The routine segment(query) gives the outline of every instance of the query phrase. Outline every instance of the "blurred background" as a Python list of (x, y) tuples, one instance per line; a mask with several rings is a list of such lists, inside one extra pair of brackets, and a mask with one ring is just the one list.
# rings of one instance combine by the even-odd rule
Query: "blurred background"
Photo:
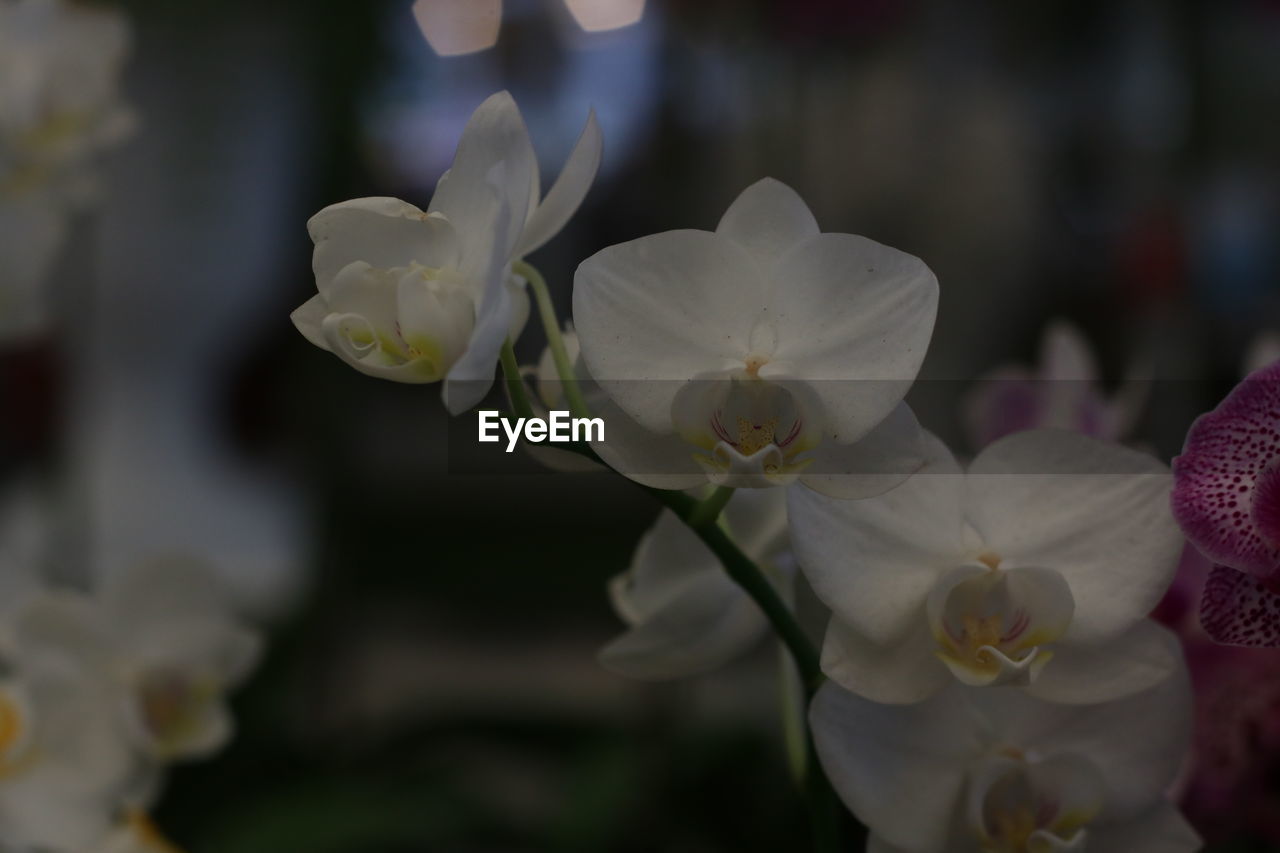
[[(1146, 401), (1129, 437), (1170, 458), (1191, 422), (1242, 376), (1249, 347), (1280, 324), (1280, 2), (815, 0), (466, 0), (323, 3), (281, 0), (129, 0), (134, 42), (123, 85), (138, 128), (107, 160), (102, 205), (78, 219), (52, 274), (59, 300), (54, 332), (5, 343), (0, 353), (0, 474), (8, 486), (33, 480), (59, 495), (55, 541), (71, 571), (106, 572), (156, 550), (194, 550), (222, 567), (245, 608), (270, 626), (265, 664), (236, 700), (240, 736), (217, 760), (175, 770), (156, 820), (191, 853), (465, 851), (724, 851), (793, 849), (805, 815), (789, 787), (778, 713), (776, 649), (767, 648), (713, 676), (679, 684), (637, 685), (600, 668), (594, 653), (620, 629), (603, 592), (657, 512), (646, 496), (616, 476), (549, 474), (516, 457), (507, 474), (475, 474), (433, 388), (371, 381), (304, 341), (288, 314), (314, 292), (306, 218), (327, 204), (362, 195), (394, 195), (424, 207), (470, 113), (491, 92), (509, 88), (527, 118), (548, 186), (594, 106), (605, 134), (604, 166), (583, 208), (559, 237), (533, 257), (566, 313), (575, 264), (605, 246), (669, 228), (711, 228), (736, 193), (766, 174), (789, 183), (808, 201), (824, 230), (860, 233), (924, 258), (942, 284), (937, 327), (914, 403), (922, 421), (957, 447), (972, 450), (960, 412), (974, 380), (1006, 362), (1034, 364), (1045, 328), (1065, 318), (1095, 346), (1105, 390), (1142, 377)], [(1280, 810), (1280, 697), (1245, 744), (1265, 813)], [(1253, 817), (1210, 827), (1219, 850), (1277, 850)], [(516, 349), (533, 364), (545, 341), (532, 323)]]

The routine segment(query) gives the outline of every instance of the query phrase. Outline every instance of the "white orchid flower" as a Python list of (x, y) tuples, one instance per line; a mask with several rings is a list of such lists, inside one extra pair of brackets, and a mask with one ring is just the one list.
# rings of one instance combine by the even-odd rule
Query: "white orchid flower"
[(233, 725), (224, 697), (248, 675), (260, 652), (260, 637), (237, 620), (214, 570), (190, 561), (172, 559), (146, 563), (108, 580), (94, 598), (69, 591), (51, 591), (31, 602), (20, 614), (18, 632), (20, 648), (57, 652), (86, 670), (99, 673), (111, 683), (122, 731), (149, 760), (164, 762), (207, 756), (219, 749), (229, 739)]
[(367, 375), (409, 383), (442, 382), (445, 405), (454, 415), (473, 407), (489, 390), (503, 341), (521, 330), (530, 311), (522, 283), (511, 278), (511, 263), (543, 245), (560, 230), (580, 205), (598, 169), (602, 147), (600, 131), (592, 113), (561, 174), (544, 199), (540, 197), (540, 175), (528, 132), (512, 96), (500, 91), (479, 106), (464, 129), (451, 169), (442, 176), (426, 212), (394, 198), (361, 198), (329, 206), (312, 217), (307, 226), (315, 244), (313, 267), (319, 293), (291, 314), (294, 323), (306, 338)]
[[(718, 559), (674, 513), (665, 509), (637, 546), (629, 570), (610, 581), (609, 590), (614, 609), (630, 628), (602, 649), (599, 660), (611, 670), (639, 679), (669, 679), (708, 672), (747, 652), (769, 632), (769, 622), (749, 596), (725, 572)], [(785, 496), (782, 490), (764, 490), (736, 494), (720, 518), (746, 556), (753, 559), (779, 588), (789, 589), (791, 579), (782, 560), (787, 544)]]
[(1165, 465), (1144, 454), (1067, 431), (1037, 430), (1011, 435), (987, 447), (964, 472), (940, 441), (930, 436), (930, 463), (919, 473), (890, 493), (864, 501), (833, 501), (806, 490), (790, 490), (788, 512), (799, 565), (820, 599), (834, 611), (822, 652), (823, 671), (845, 687), (877, 702), (918, 702), (956, 680), (973, 686), (1020, 685), (1047, 700), (1067, 702), (1103, 701), (1140, 690), (1165, 677), (1176, 662), (1146, 616), (1162, 596), (1176, 570), (1183, 541), (1169, 508), (1171, 477)]
[(96, 673), (68, 665), (60, 655), (43, 649), (29, 649), (17, 659), (8, 661), (12, 673), (0, 681), (0, 849), (83, 851), (107, 832), (121, 803), (145, 781), (145, 772), (111, 712), (111, 694), (107, 682)]
[(661, 488), (691, 488), (707, 482), (731, 487), (763, 487), (800, 482), (831, 495), (857, 497), (883, 492), (905, 479), (920, 463), (917, 424), (901, 400), (917, 374), (932, 332), (939, 292), (934, 276), (919, 259), (855, 235), (823, 233), (798, 194), (777, 180), (765, 179), (746, 189), (725, 213), (715, 232), (687, 230), (665, 232), (607, 248), (582, 263), (575, 278), (574, 315), (586, 368), (625, 418), (604, 409), (605, 439), (596, 449), (616, 470), (642, 483)]
[[(870, 831), (870, 853), (1062, 853), (1087, 850), (1096, 853), (1194, 853), (1201, 841), (1164, 796), (1186, 756), (1190, 737), (1191, 699), (1184, 667), (1161, 684), (1122, 700), (1094, 705), (1060, 705), (1041, 701), (1020, 691), (978, 690), (957, 685), (925, 702), (909, 706), (882, 705), (854, 695), (829, 682), (820, 689), (810, 709), (810, 719), (819, 759), (839, 796)], [(1160, 640), (1176, 655), (1176, 639), (1162, 631)]]

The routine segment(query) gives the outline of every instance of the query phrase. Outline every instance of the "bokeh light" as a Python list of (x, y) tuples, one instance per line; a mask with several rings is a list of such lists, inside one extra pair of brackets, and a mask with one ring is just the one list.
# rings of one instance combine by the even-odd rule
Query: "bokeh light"
[(497, 41), (502, 19), (502, 0), (417, 0), (413, 8), (413, 14), (432, 49), (440, 56), (454, 56), (472, 53), (492, 47)]

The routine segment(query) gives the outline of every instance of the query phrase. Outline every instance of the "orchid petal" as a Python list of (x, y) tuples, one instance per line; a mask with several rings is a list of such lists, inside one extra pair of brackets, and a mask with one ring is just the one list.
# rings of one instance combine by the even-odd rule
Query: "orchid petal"
[(1255, 488), (1264, 473), (1280, 461), (1280, 416), (1280, 362), (1249, 375), (1212, 411), (1199, 417), (1188, 432), (1182, 455), (1174, 459), (1175, 486), (1172, 501), (1173, 512), (1186, 535), (1210, 560), (1262, 576), (1280, 567), (1280, 544), (1258, 527), (1253, 511)]
[(367, 197), (341, 202), (324, 208), (308, 220), (307, 227), (314, 244), (313, 269), (320, 294), (330, 300), (334, 280), (345, 267), (357, 261), (382, 269), (408, 266), (413, 262), (432, 268), (453, 267), (458, 259), (458, 238), (452, 223), (439, 216), (430, 216), (415, 206), (392, 197)]
[(1195, 853), (1203, 848), (1203, 841), (1175, 806), (1167, 802), (1161, 802), (1144, 813), (1132, 819), (1116, 823), (1106, 823), (1089, 829), (1089, 853), (1177, 853)]
[(785, 547), (789, 540), (785, 492), (777, 489), (745, 491), (734, 496), (722, 513), (721, 521), (742, 550), (757, 560), (769, 560)]
[[(443, 214), (466, 239), (458, 268), (468, 275), (478, 274), (492, 258), (487, 246), (478, 246), (470, 242), (488, 234), (495, 226), (499, 210), (504, 209), (517, 220), (507, 222), (496, 245), (495, 256), (501, 257), (503, 266), (510, 259), (530, 208), (538, 167), (529, 134), (519, 110), (510, 94), (503, 90), (489, 97), (473, 113), (464, 129), (451, 167), (439, 181), (428, 209)], [(483, 191), (492, 182), (495, 166), (503, 166), (496, 195)]]
[(601, 161), (603, 141), (594, 110), (591, 110), (583, 130), (574, 148), (554, 184), (529, 217), (515, 252), (517, 258), (526, 255), (541, 247), (561, 230), (581, 205), (596, 175)]
[(845, 444), (859, 439), (890, 414), (917, 375), (932, 334), (938, 299), (937, 280), (921, 260), (857, 235), (823, 234), (792, 248), (771, 270), (772, 291), (768, 311), (777, 343), (771, 361), (759, 372), (762, 379), (779, 370), (809, 381), (825, 406), (829, 436)]
[(912, 410), (904, 403), (899, 403), (881, 423), (853, 444), (842, 444), (832, 441), (821, 441), (811, 452), (812, 464), (800, 474), (799, 480), (806, 486), (827, 496), (847, 500), (875, 497), (896, 488), (925, 465), (925, 441), (923, 432)]
[(1089, 642), (1110, 637), (1126, 629), (1154, 607), (1173, 578), (1183, 541), (1168, 511), (1169, 478), (1164, 465), (1148, 455), (1066, 431), (1036, 430), (1005, 437), (988, 447), (973, 461), (966, 479), (971, 520), (987, 547), (1004, 561), (1021, 566), (1032, 565), (1055, 570), (1068, 582), (1077, 611), (1066, 639)]
[(604, 249), (580, 264), (575, 277), (573, 311), (584, 359), (590, 373), (611, 398), (646, 429), (662, 433), (672, 433), (671, 404), (684, 382), (708, 371), (745, 363), (752, 329), (765, 302), (765, 282), (742, 249), (710, 232), (686, 230), (660, 233)]
[(1064, 704), (1084, 704), (1105, 702), (1124, 698), (1149, 689), (1169, 677), (1180, 664), (1180, 656), (1176, 646), (1169, 643), (1167, 631), (1150, 620), (1143, 620), (1118, 637), (1101, 644), (1086, 644), (1065, 643), (1055, 645), (1053, 659), (1028, 689), (1031, 694), (1046, 701)]
[(934, 654), (936, 643), (928, 631), (923, 611), (918, 616), (918, 628), (892, 642), (875, 645), (837, 617), (829, 622), (822, 650), (821, 663), (824, 673), (843, 688), (875, 702), (889, 704), (909, 704), (925, 700), (946, 686), (951, 676)]
[(654, 432), (639, 424), (610, 399), (593, 408), (593, 413), (605, 423), (604, 439), (593, 443), (593, 448), (602, 461), (619, 473), (643, 485), (658, 489), (680, 490), (694, 488), (707, 484), (707, 477), (693, 459), (694, 448), (676, 434)]
[(331, 312), (323, 296), (317, 295), (312, 297), (291, 313), (290, 318), (300, 333), (312, 344), (323, 349), (327, 350), (328, 346), (323, 330), (323, 322), (326, 316)]
[(395, 329), (410, 355), (431, 365), (427, 371), (435, 378), (442, 378), (461, 356), (470, 342), (475, 323), (476, 307), (469, 293), (463, 287), (429, 280), (419, 271), (411, 271), (400, 278), (395, 291), (396, 321)]
[(615, 609), (632, 625), (644, 621), (675, 597), (676, 590), (700, 575), (717, 576), (728, 590), (736, 587), (720, 568), (717, 558), (688, 526), (671, 510), (662, 510), (654, 524), (640, 539), (627, 572), (611, 583), (610, 590)]
[(750, 252), (761, 269), (767, 270), (789, 250), (795, 246), (817, 236), (820, 232), (817, 222), (807, 206), (796, 192), (785, 184), (772, 178), (764, 178), (744, 190), (734, 201), (722, 217), (716, 229), (716, 233), (728, 238)]
[(1205, 583), (1200, 612), (1200, 621), (1206, 632), (1215, 641), (1223, 645), (1272, 648), (1280, 647), (1280, 591), (1255, 576), (1221, 565), (1215, 565)]
[(489, 252), (483, 296), (476, 313), (475, 325), (465, 350), (449, 369), (443, 383), (442, 396), (447, 410), (454, 416), (476, 406), (488, 392), (492, 385), (500, 351), (511, 329), (513, 308), (511, 291), (507, 286), (506, 246), (508, 233), (511, 229), (510, 208), (501, 208), (486, 237)]
[(938, 439), (925, 433), (927, 464), (921, 471), (885, 495), (858, 501), (833, 500), (808, 489), (789, 489), (789, 515), (798, 562), (819, 598), (847, 623), (877, 645), (892, 642), (918, 621), (920, 610), (940, 573), (962, 561), (964, 554), (963, 476), (952, 455)]
[(964, 789), (966, 765), (983, 751), (974, 726), (966, 723), (964, 707), (957, 709), (953, 695), (947, 694), (913, 705), (884, 705), (860, 698), (829, 681), (820, 688), (810, 707), (810, 722), (820, 761), (840, 799), (886, 844), (914, 851), (946, 851), (953, 830), (951, 817)]
[(768, 623), (758, 607), (725, 577), (712, 573), (700, 574), (673, 590), (669, 600), (628, 631), (605, 647), (600, 654), (600, 662), (608, 668), (630, 677), (644, 679), (667, 679), (699, 674), (715, 669), (746, 651), (767, 633)]

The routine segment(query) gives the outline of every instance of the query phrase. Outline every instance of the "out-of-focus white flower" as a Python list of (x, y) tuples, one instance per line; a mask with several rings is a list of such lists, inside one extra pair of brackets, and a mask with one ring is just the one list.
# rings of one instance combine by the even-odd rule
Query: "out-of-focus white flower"
[[(977, 690), (956, 685), (925, 702), (905, 707), (873, 703), (827, 682), (814, 699), (810, 717), (819, 758), (838, 794), (872, 833), (867, 849), (875, 853), (1049, 853), (1086, 850), (1093, 853), (1188, 853), (1200, 849), (1199, 839), (1164, 796), (1189, 747), (1191, 707), (1185, 668), (1171, 678), (1127, 699), (1094, 705), (1058, 705), (1037, 700), (1019, 691)], [(1176, 656), (1177, 641), (1163, 630), (1159, 640)]]
[(313, 266), (319, 293), (291, 314), (294, 323), (307, 339), (368, 375), (410, 383), (442, 382), (445, 405), (455, 415), (475, 405), (488, 391), (503, 341), (521, 331), (529, 311), (523, 283), (511, 277), (510, 263), (544, 244), (563, 227), (584, 198), (599, 165), (602, 141), (593, 113), (560, 175), (545, 198), (540, 198), (540, 176), (528, 133), (515, 101), (504, 91), (480, 104), (464, 130), (451, 169), (441, 178), (427, 211), (393, 198), (362, 198), (333, 205), (314, 215), (307, 225), (315, 246)]
[(57, 654), (87, 671), (101, 673), (111, 686), (112, 700), (97, 711), (115, 707), (123, 738), (151, 760), (163, 762), (206, 756), (220, 748), (230, 736), (233, 726), (224, 696), (246, 676), (259, 656), (260, 638), (236, 619), (214, 571), (199, 563), (175, 559), (144, 563), (135, 570), (109, 579), (93, 598), (68, 591), (49, 592), (32, 601), (21, 613), (17, 630), (20, 654)]
[(120, 99), (120, 76), (131, 38), (124, 18), (117, 12), (62, 0), (3, 0), (0, 4), (0, 194), (18, 191), (25, 186), (68, 174), (67, 170), (83, 166), (89, 157), (126, 136), (133, 127), (132, 114)]
[(108, 831), (117, 809), (146, 778), (136, 752), (121, 733), (118, 721), (110, 711), (112, 698), (108, 683), (99, 674), (66, 664), (61, 656), (42, 649), (31, 649), (9, 663), (14, 672), (0, 683), (0, 846), (7, 844), (17, 849), (83, 851)]
[(1147, 383), (1134, 378), (1127, 382), (1115, 395), (1107, 396), (1102, 389), (1096, 359), (1088, 343), (1078, 329), (1064, 321), (1054, 321), (1045, 331), (1041, 342), (1039, 363), (1034, 371), (1021, 366), (1007, 366), (998, 368), (979, 380), (965, 400), (963, 411), (966, 428), (973, 446), (980, 448), (1008, 434), (1035, 428), (1069, 429), (1106, 440), (1121, 441), (1132, 430), (1146, 397)]
[(938, 296), (936, 278), (919, 259), (855, 235), (821, 233), (811, 213), (793, 189), (767, 178), (746, 189), (725, 213), (715, 232), (687, 230), (665, 232), (607, 248), (582, 263), (575, 278), (574, 316), (587, 369), (626, 419), (604, 410), (605, 441), (596, 447), (608, 463), (630, 478), (660, 488), (691, 488), (707, 482), (734, 487), (765, 487), (799, 482), (839, 497), (857, 497), (883, 492), (905, 479), (920, 463), (918, 425), (901, 400), (917, 374), (932, 332)]
[(92, 163), (96, 154), (125, 138), (133, 128), (133, 116), (120, 97), (120, 76), (129, 45), (129, 30), (123, 17), (116, 12), (61, 0), (0, 0), (0, 262), (6, 273), (0, 280), (0, 337), (26, 335), (46, 325), (48, 308), (43, 285), (65, 236), (69, 212), (90, 202), (98, 190)]
[(862, 501), (834, 501), (807, 490), (790, 490), (789, 513), (793, 544), (801, 567), (820, 599), (834, 611), (821, 658), (825, 672), (844, 687), (881, 703), (918, 702), (956, 680), (975, 686), (1021, 684), (1043, 699), (1070, 703), (1102, 701), (1133, 693), (1165, 677), (1176, 662), (1154, 624), (1144, 620), (1165, 591), (1177, 567), (1183, 541), (1168, 506), (1171, 480), (1167, 467), (1145, 454), (1067, 431), (1037, 430), (1008, 436), (987, 447), (964, 472), (941, 442), (930, 436), (930, 461), (926, 468), (886, 495)]
[[(665, 509), (637, 546), (629, 570), (610, 581), (609, 589), (614, 608), (630, 628), (602, 649), (600, 659), (605, 666), (624, 675), (645, 679), (675, 678), (708, 672), (751, 649), (768, 631), (768, 622), (755, 603), (725, 572), (717, 558), (675, 514)], [(775, 585), (789, 590), (791, 579), (778, 560), (787, 547), (785, 496), (781, 489), (737, 493), (720, 518), (745, 554), (767, 572)]]

